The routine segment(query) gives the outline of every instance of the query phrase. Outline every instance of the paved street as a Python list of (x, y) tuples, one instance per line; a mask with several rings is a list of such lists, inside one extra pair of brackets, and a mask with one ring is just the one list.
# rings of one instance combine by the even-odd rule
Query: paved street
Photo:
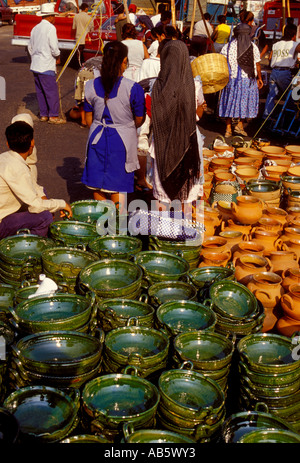
[[(35, 120), (35, 138), (38, 156), (39, 183), (45, 187), (49, 197), (62, 198), (70, 202), (90, 197), (90, 192), (82, 185), (80, 180), (84, 164), (85, 148), (88, 133), (88, 129), (82, 129), (77, 122), (69, 121), (66, 125), (56, 126), (41, 122), (37, 119), (38, 110), (33, 77), (29, 69), (30, 61), (24, 48), (10, 45), (13, 32), (13, 26), (5, 25), (0, 28), (0, 41), (1, 45), (0, 60), (0, 76), (4, 77), (6, 82), (6, 100), (0, 100), (1, 127), (0, 146), (1, 152), (7, 149), (4, 133), (12, 118), (17, 112), (20, 105), (24, 105), (32, 114)], [(60, 79), (61, 105), (64, 113), (74, 105), (74, 85), (77, 72), (76, 66), (69, 65)], [(201, 131), (205, 136), (205, 147), (209, 146), (217, 135), (224, 134), (225, 126), (223, 122), (206, 114), (201, 121)], [(249, 135), (253, 136), (260, 124), (259, 120), (254, 120), (247, 127)], [(212, 111), (216, 102), (208, 95), (208, 103)], [(59, 65), (58, 72), (63, 68)]]

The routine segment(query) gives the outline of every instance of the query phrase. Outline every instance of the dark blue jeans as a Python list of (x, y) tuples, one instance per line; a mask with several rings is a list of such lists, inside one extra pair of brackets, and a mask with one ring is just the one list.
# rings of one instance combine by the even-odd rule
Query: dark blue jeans
[(272, 70), (269, 81), (269, 92), (267, 96), (263, 116), (265, 118), (269, 116), (275, 105), (275, 101), (280, 91), (280, 95), (286, 90), (292, 80), (292, 72), (288, 69), (277, 69)]
[(17, 212), (9, 215), (2, 219), (0, 223), (0, 239), (10, 236), (12, 236), (16, 234), (18, 230), (23, 229), (27, 229), (33, 234), (41, 236), (47, 236), (48, 232), (49, 225), (53, 222), (53, 218), (52, 214), (48, 211), (44, 211), (40, 213), (31, 213), (27, 211), (23, 212)]

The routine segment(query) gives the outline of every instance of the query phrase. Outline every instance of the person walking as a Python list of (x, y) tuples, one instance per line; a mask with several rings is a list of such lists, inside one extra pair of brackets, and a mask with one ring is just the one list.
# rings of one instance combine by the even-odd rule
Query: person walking
[(243, 124), (243, 120), (249, 118), (254, 118), (257, 116), (259, 107), (259, 91), (263, 86), (260, 63), (260, 53), (258, 48), (251, 40), (251, 26), (242, 23), (234, 28), (234, 39), (223, 46), (221, 52), (227, 59), (229, 71), (229, 81), (225, 88), (221, 92), (219, 107), (219, 117), (226, 119), (226, 127), (225, 138), (232, 137), (232, 118), (239, 120), (233, 131), (238, 135), (247, 136)]
[(84, 62), (84, 58), (83, 53), (85, 45), (86, 35), (90, 31), (92, 23), (91, 22), (91, 18), (88, 12), (89, 7), (87, 3), (82, 3), (80, 7), (80, 12), (74, 16), (73, 20), (72, 29), (75, 30), (75, 37), (76, 43), (78, 42), (77, 54), (79, 65), (81, 67)]
[(124, 77), (123, 74), (127, 66), (128, 49), (122, 42), (113, 41), (106, 44), (103, 51), (103, 59), (101, 69), (101, 76), (86, 83), (84, 108), (86, 112), (86, 119), (90, 128), (87, 146), (86, 158), (82, 181), (89, 189), (93, 190), (93, 198), (99, 200), (110, 199), (116, 203), (120, 203), (119, 208), (123, 208), (123, 193), (132, 193), (134, 189), (134, 173), (139, 167), (137, 152), (137, 128), (143, 124), (145, 116), (145, 100), (143, 88), (137, 83)]
[(287, 89), (291, 82), (293, 77), (292, 71), (295, 67), (297, 59), (298, 53), (300, 53), (300, 44), (296, 42), (297, 26), (291, 24), (286, 25), (282, 39), (273, 45), (270, 57), (270, 62), (272, 70), (269, 80), (269, 91), (266, 100), (263, 116), (265, 120), (270, 114), (275, 106), (275, 100), (280, 92), (282, 93)]
[(54, 25), (55, 21), (55, 17), (58, 13), (54, 13), (54, 3), (46, 3), (41, 5), (41, 11), (36, 14), (42, 16), (42, 20), (31, 31), (28, 49), (31, 59), (31, 63), (30, 70), (33, 72), (36, 92), (40, 114), (40, 121), (47, 121), (53, 124), (61, 124), (67, 122), (59, 116), (59, 108), (60, 110), (58, 85), (56, 81), (56, 66), (60, 61), (60, 49), (59, 51), (56, 29)]
[(230, 35), (231, 31), (231, 27), (227, 24), (226, 23), (226, 16), (224, 15), (218, 15), (217, 19), (219, 23), (216, 27), (211, 37), (214, 42), (214, 48), (216, 53), (220, 53), (224, 45), (228, 42)]
[(128, 49), (128, 68), (124, 72), (124, 77), (125, 77), (134, 81), (138, 81), (139, 71), (141, 67), (144, 60), (150, 57), (147, 49), (145, 45), (142, 41), (137, 39), (137, 31), (134, 25), (130, 23), (128, 23), (123, 26), (122, 31), (122, 42)]

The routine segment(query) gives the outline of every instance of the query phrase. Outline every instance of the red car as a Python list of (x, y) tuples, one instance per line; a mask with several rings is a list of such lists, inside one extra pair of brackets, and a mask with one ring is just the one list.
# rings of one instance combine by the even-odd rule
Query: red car
[(11, 8), (7, 6), (6, 2), (4, 0), (0, 0), (0, 26), (4, 25), (3, 24), (3, 22), (8, 22), (8, 24), (13, 25), (14, 21), (14, 14)]

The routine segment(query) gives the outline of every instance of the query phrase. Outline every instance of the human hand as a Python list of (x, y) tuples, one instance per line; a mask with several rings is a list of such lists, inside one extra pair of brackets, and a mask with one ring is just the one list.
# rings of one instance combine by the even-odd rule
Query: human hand
[(257, 83), (259, 91), (261, 89), (262, 89), (264, 84), (263, 83), (262, 79), (260, 77), (258, 80), (257, 78)]
[(61, 218), (63, 217), (72, 218), (73, 215), (71, 207), (67, 202), (65, 206), (60, 212), (60, 216)]

